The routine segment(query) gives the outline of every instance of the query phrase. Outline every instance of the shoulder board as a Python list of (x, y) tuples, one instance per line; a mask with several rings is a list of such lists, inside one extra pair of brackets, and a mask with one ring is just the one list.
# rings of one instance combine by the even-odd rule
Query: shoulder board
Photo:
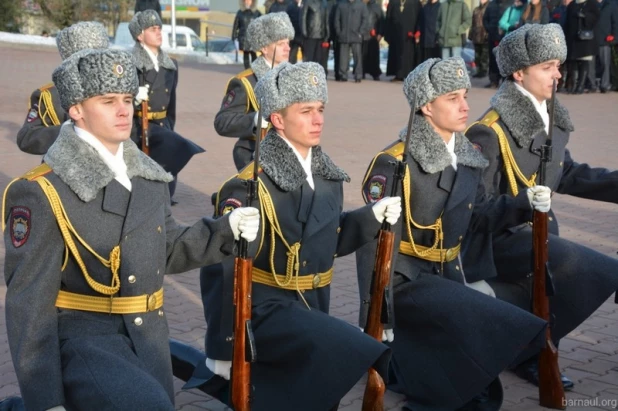
[(500, 117), (498, 113), (494, 110), (493, 109), (488, 112), (485, 115), (479, 122), (480, 123), (488, 127), (489, 127), (497, 121), (498, 121)]
[(29, 181), (33, 181), (40, 177), (45, 175), (51, 172), (52, 171), (51, 167), (47, 164), (45, 163), (41, 163), (41, 164), (27, 172), (19, 178), (24, 179)]
[(238, 78), (248, 77), (254, 74), (253, 70), (250, 68), (243, 71), (236, 76)]
[(397, 141), (399, 142), (395, 142), (389, 146), (386, 147), (383, 151), (384, 153), (389, 155), (395, 158), (401, 158), (403, 155), (405, 143), (401, 141)]
[[(237, 176), (238, 179), (243, 180), (249, 180), (253, 178), (254, 164), (253, 160), (246, 166), (241, 170)], [(260, 167), (259, 166), (258, 173), (262, 173), (262, 168)]]
[(52, 82), (50, 83), (49, 83), (45, 85), (40, 87), (39, 89), (41, 92), (49, 89), (53, 87), (54, 87), (54, 83)]

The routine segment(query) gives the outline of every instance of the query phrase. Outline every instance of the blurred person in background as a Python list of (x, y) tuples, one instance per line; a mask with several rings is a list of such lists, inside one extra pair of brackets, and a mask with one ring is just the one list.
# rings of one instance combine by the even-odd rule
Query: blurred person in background
[(395, 77), (390, 81), (403, 81), (414, 68), (415, 64), (416, 39), (420, 34), (417, 30), (417, 23), (422, 7), (420, 0), (391, 0), (388, 5), (386, 12), (384, 38), (389, 45), (387, 68), (387, 75), (392, 75)]
[(520, 25), (529, 24), (545, 24), (549, 23), (549, 9), (545, 6), (541, 0), (531, 0), (526, 6), (524, 10), (521, 18)]
[(601, 93), (605, 93), (611, 89), (612, 52), (612, 47), (617, 44), (616, 39), (618, 36), (618, 5), (613, 0), (597, 0), (600, 12), (599, 20), (594, 34), (598, 37), (600, 45), (597, 60), (600, 77), (600, 84), (599, 88)]
[(496, 57), (493, 51), (495, 47), (497, 47), (503, 35), (499, 28), (499, 22), (506, 9), (509, 5), (508, 0), (491, 0), (488, 5), (483, 16), (483, 25), (488, 34), (488, 42), (489, 64), (488, 69), (489, 83), (484, 87), (489, 88), (498, 88), (501, 77), (496, 61)]
[(428, 0), (422, 8), (418, 20), (417, 31), (420, 35), (417, 38), (420, 45), (420, 56), (419, 61), (422, 62), (430, 58), (441, 58), (441, 49), (437, 42), (437, 21), (439, 9), (441, 4), (439, 0)]
[(472, 21), (470, 10), (463, 0), (447, 0), (442, 4), (438, 13), (437, 28), (438, 42), (441, 47), (443, 60), (450, 57), (460, 57), (462, 49), (465, 43), (466, 34), (471, 25)]
[(257, 9), (257, 0), (243, 0), (243, 2), (235, 17), (232, 32), (232, 40), (238, 40), (238, 48), (243, 51), (243, 62), (246, 69), (250, 68), (250, 63), (256, 59), (256, 53), (247, 47), (246, 36), (246, 32), (249, 25), (253, 20), (261, 16), (261, 14)]
[[(568, 52), (567, 58), (569, 62), (568, 69), (573, 79), (572, 88), (567, 91), (573, 94), (583, 94), (590, 67), (590, 62), (594, 59), (598, 52), (599, 46), (599, 39), (595, 36), (590, 39), (584, 39), (580, 38), (581, 31), (585, 30), (594, 32), (600, 16), (600, 11), (596, 0), (575, 0), (567, 6), (566, 30), (565, 34)], [(597, 84), (592, 84), (595, 88)]]
[(483, 24), (483, 18), (489, 2), (488, 0), (481, 0), (479, 5), (473, 10), (472, 19), (472, 26), (469, 32), (468, 38), (474, 44), (475, 56), (475, 61), (477, 72), (472, 76), (475, 78), (482, 78), (486, 76), (488, 71), (489, 57), (489, 51), (488, 34)]
[(367, 3), (368, 15), (368, 29), (363, 34), (363, 47), (362, 51), (363, 59), (363, 80), (366, 74), (372, 75), (374, 80), (379, 81), (382, 72), (380, 68), (380, 42), (383, 36), (384, 22), (384, 14), (381, 6), (374, 0), (362, 0)]

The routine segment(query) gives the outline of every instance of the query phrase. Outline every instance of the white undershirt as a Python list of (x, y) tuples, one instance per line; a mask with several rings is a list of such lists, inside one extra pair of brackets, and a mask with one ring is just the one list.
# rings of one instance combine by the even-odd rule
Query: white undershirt
[(157, 55), (147, 46), (142, 43), (140, 43), (143, 48), (144, 48), (151, 59), (154, 65), (155, 70), (158, 72), (159, 70), (159, 65)]
[(547, 107), (547, 102), (545, 99), (541, 104), (530, 92), (520, 85), (516, 83), (514, 83), (517, 89), (525, 96), (529, 98), (533, 104), (533, 105), (540, 116), (544, 124), (545, 132), (549, 134), (549, 115)]
[(101, 158), (114, 174), (116, 180), (128, 190), (131, 191), (132, 185), (127, 173), (127, 167), (124, 160), (123, 151), (123, 143), (121, 142), (115, 155), (110, 152), (96, 137), (87, 131), (76, 126), (73, 126), (78, 137), (95, 149)]
[(306, 180), (311, 188), (315, 190), (314, 182), (311, 169), (312, 159), (312, 148), (309, 148), (306, 159), (303, 159), (301, 155), (295, 147), (285, 138), (280, 136), (288, 145), (293, 151), (305, 172), (307, 177), (306, 176)]
[(451, 156), (452, 159), (451, 164), (455, 171), (457, 171), (457, 156), (454, 150), (455, 150), (455, 133), (453, 133), (452, 137), (448, 143), (445, 142), (448, 151)]

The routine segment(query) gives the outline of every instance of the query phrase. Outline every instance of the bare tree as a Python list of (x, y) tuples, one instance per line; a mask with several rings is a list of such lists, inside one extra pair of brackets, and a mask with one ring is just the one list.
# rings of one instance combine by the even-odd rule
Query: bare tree
[(67, 27), (77, 22), (93, 20), (99, 21), (115, 29), (119, 22), (128, 20), (128, 14), (129, 4), (133, 0), (34, 0), (40, 7), (41, 11), (46, 18), (57, 27), (62, 28)]

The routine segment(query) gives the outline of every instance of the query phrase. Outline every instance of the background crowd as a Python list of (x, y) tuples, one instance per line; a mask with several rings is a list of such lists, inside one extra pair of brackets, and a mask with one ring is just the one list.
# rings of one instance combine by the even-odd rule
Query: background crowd
[[(377, 0), (273, 0), (265, 2), (267, 13), (286, 11), (294, 25), (296, 36), (291, 43), (290, 62), (295, 63), (301, 49), (303, 60), (317, 62), (329, 73), (328, 60), (331, 49), (334, 59), (334, 78), (338, 81), (347, 81), (350, 68), (356, 83), (369, 76), (375, 80), (381, 79), (380, 47), (389, 47), (385, 73), (393, 81), (402, 81), (416, 66), (429, 58), (459, 56), (465, 47), (474, 49), (473, 77), (488, 78), (487, 88), (497, 88), (501, 81), (493, 50), (505, 35), (524, 24), (536, 24), (559, 23), (564, 30), (568, 49), (568, 58), (562, 68), (562, 78), (559, 84), (559, 91), (577, 94), (588, 92), (605, 92), (618, 90), (618, 0), (481, 0), (472, 11), (463, 0), (390, 0), (385, 13)], [(254, 19), (260, 16), (256, 0), (244, 0), (244, 5), (238, 12), (235, 20), (233, 36), (243, 51), (246, 27)], [(244, 53), (246, 68), (255, 56), (251, 51)]]

